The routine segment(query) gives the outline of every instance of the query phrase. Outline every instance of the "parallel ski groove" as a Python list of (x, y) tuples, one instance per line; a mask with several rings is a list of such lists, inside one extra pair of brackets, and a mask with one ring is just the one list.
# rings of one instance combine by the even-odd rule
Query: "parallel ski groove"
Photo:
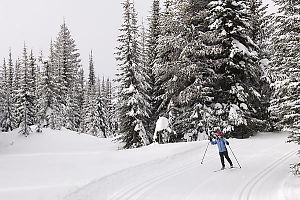
[[(179, 175), (192, 168), (199, 166), (198, 162), (200, 161), (198, 160), (189, 163), (183, 166), (179, 169), (174, 170), (170, 172), (164, 173), (160, 175), (153, 178), (151, 178), (145, 181), (139, 185), (133, 184), (116, 193), (108, 199), (111, 200), (136, 200), (140, 198), (144, 193), (155, 185), (155, 184), (177, 175)], [(212, 155), (207, 156), (207, 160), (212, 160), (210, 159), (215, 158), (215, 154), (210, 154)], [(239, 144), (237, 149), (244, 147), (243, 144)]]
[(277, 166), (281, 164), (281, 162), (288, 159), (297, 153), (297, 151), (293, 150), (289, 152), (283, 155), (283, 156), (276, 160), (274, 162), (264, 169), (257, 174), (248, 181), (239, 193), (239, 195), (238, 200), (240, 200), (244, 199), (249, 200), (251, 197), (251, 195), (257, 183), (261, 181), (263, 178), (264, 177), (273, 171)]

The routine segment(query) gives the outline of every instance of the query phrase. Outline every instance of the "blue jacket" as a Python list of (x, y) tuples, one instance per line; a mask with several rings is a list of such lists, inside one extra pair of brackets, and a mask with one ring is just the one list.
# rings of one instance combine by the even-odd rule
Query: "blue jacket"
[(218, 146), (219, 152), (223, 152), (227, 151), (226, 145), (227, 141), (225, 138), (221, 138), (219, 139), (219, 138), (214, 141), (211, 141), (212, 146), (213, 145), (217, 144)]

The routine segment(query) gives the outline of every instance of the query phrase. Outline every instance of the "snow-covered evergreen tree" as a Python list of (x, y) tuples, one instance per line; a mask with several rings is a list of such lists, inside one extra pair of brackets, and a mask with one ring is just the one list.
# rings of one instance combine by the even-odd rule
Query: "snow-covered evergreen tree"
[(113, 122), (115, 117), (116, 117), (114, 113), (113, 98), (112, 94), (113, 92), (112, 84), (110, 79), (108, 78), (107, 77), (106, 84), (106, 95), (107, 93), (106, 100), (106, 108), (105, 112), (106, 120), (106, 134), (109, 138), (109, 136), (113, 136), (116, 130), (115, 130)]
[(14, 75), (14, 71), (13, 62), (11, 50), (9, 50), (8, 66), (8, 72), (7, 76), (8, 80), (7, 79), (8, 85), (9, 93), (11, 96), (12, 99), (13, 93), (13, 87)]
[(4, 59), (1, 72), (0, 83), (0, 127), (2, 131), (7, 132), (9, 127), (7, 127), (7, 90), (7, 68), (5, 59)]
[(61, 28), (57, 38), (54, 44), (54, 69), (56, 72), (55, 76), (56, 76), (58, 86), (61, 90), (56, 94), (61, 96), (59, 100), (61, 104), (66, 105), (66, 98), (67, 92), (72, 90), (74, 82), (78, 81), (78, 73), (80, 66), (80, 61), (81, 61), (79, 57), (80, 55), (77, 48), (74, 40), (71, 36), (70, 32), (65, 22), (59, 27)]
[(93, 86), (89, 88), (89, 92), (86, 92), (85, 101), (85, 111), (86, 109), (85, 118), (85, 132), (88, 134), (95, 136), (99, 136), (101, 130), (99, 126), (99, 120), (98, 120), (100, 116), (97, 115), (97, 106), (96, 101), (95, 86), (94, 88)]
[(120, 30), (123, 33), (119, 36), (118, 41), (120, 44), (117, 48), (116, 58), (119, 63), (118, 65), (120, 71), (117, 75), (120, 86), (120, 97), (121, 103), (119, 111), (120, 125), (120, 131), (123, 136), (123, 140), (125, 143), (125, 148), (131, 148), (149, 144), (150, 140), (149, 132), (145, 128), (145, 124), (149, 119), (149, 98), (146, 94), (146, 91), (149, 86), (145, 81), (145, 73), (140, 63), (140, 48), (138, 38), (137, 15), (134, 8), (134, 4), (129, 0), (125, 0), (122, 4), (124, 9), (123, 17), (124, 21)]
[(262, 74), (262, 70), (259, 64), (259, 60), (257, 50), (257, 46), (252, 35), (253, 31), (253, 24), (249, 23), (251, 18), (250, 1), (223, 0), (221, 1), (211, 1), (209, 4), (210, 15), (209, 17), (211, 30), (216, 33), (221, 42), (221, 47), (215, 51), (220, 51), (216, 58), (220, 61), (219, 65), (215, 70), (217, 77), (215, 87), (217, 94), (214, 101), (219, 103), (224, 106), (225, 113), (222, 119), (224, 123), (222, 130), (231, 135), (237, 137), (244, 137), (258, 130), (263, 130), (265, 123), (264, 118), (266, 111), (263, 103), (260, 84), (260, 79)]
[[(159, 38), (159, 42), (157, 47), (158, 51), (158, 55), (155, 64), (154, 72), (155, 74), (155, 97), (157, 114), (164, 116), (169, 119), (171, 128), (177, 133), (177, 140), (183, 139), (183, 134), (189, 132), (183, 126), (188, 126), (192, 123), (181, 123), (189, 117), (183, 115), (188, 112), (187, 101), (183, 99), (190, 92), (184, 92), (190, 85), (194, 83), (196, 76), (195, 69), (200, 66), (195, 65), (196, 61), (205, 66), (205, 61), (198, 60), (200, 56), (195, 55), (191, 57), (192, 54), (200, 54), (199, 50), (202, 50), (200, 38), (204, 38), (203, 34), (199, 30), (200, 25), (195, 23), (197, 17), (200, 18), (204, 16), (202, 15), (195, 10), (195, 8), (189, 6), (193, 3), (182, 0), (179, 1), (165, 0), (165, 9), (162, 13), (161, 18), (161, 34)], [(195, 93), (190, 94), (198, 97), (199, 95)], [(198, 84), (197, 88), (201, 88)], [(196, 131), (194, 126), (192, 129)]]
[(64, 124), (65, 128), (66, 128), (73, 131), (78, 131), (79, 129), (79, 124), (80, 126), (79, 119), (80, 116), (79, 111), (80, 111), (78, 105), (77, 96), (76, 91), (77, 93), (77, 88), (75, 83), (74, 82), (72, 87), (68, 90), (66, 98), (66, 105), (64, 111)]
[(0, 89), (0, 117), (2, 117), (1, 115), (4, 111), (4, 107), (6, 94), (7, 76), (7, 70), (6, 61), (4, 57), (3, 61), (2, 70), (1, 68), (0, 75), (0, 87), (1, 85)]
[(148, 18), (149, 24), (149, 28), (147, 34), (147, 40), (145, 43), (147, 47), (147, 60), (150, 69), (153, 68), (154, 62), (157, 57), (158, 51), (157, 47), (160, 34), (160, 0), (153, 0), (153, 1), (150, 13), (151, 13), (150, 17)]
[(94, 65), (93, 56), (93, 52), (91, 51), (89, 58), (89, 69), (88, 84), (88, 91), (91, 91), (89, 90), (96, 89), (92, 87), (95, 87), (96, 83), (96, 79)]
[(172, 81), (173, 87), (176, 86), (177, 94), (173, 96), (169, 106), (169, 116), (172, 127), (177, 133), (177, 138), (182, 140), (183, 134), (193, 135), (196, 139), (199, 133), (208, 134), (212, 132), (214, 128), (218, 128), (218, 123), (216, 123), (216, 115), (214, 101), (214, 83), (216, 74), (215, 74), (214, 70), (218, 61), (212, 61), (214, 49), (218, 49), (217, 44), (219, 42), (216, 38), (213, 32), (209, 30), (207, 18), (209, 13), (207, 7), (208, 1), (205, 0), (201, 1), (178, 1), (176, 7), (177, 13), (181, 15), (180, 21), (183, 25), (177, 36), (181, 41), (180, 45), (178, 61), (176, 61), (178, 68), (174, 73), (175, 77)]
[(17, 117), (19, 123), (17, 124), (21, 127), (20, 133), (26, 136), (30, 134), (31, 130), (29, 126), (34, 124), (35, 119), (34, 108), (35, 108), (34, 101), (34, 97), (32, 92), (29, 88), (29, 82), (30, 84), (32, 80), (30, 77), (29, 64), (27, 54), (27, 49), (24, 43), (23, 56), (21, 64), (20, 84), (20, 88), (16, 91), (17, 93), (17, 99), (16, 106), (17, 112), (19, 115)]
[(54, 95), (55, 91), (54, 88), (54, 84), (50, 65), (51, 65), (49, 61), (45, 61), (41, 69), (41, 75), (40, 79), (38, 83), (37, 91), (38, 97), (38, 103), (37, 101), (38, 107), (38, 121), (37, 123), (44, 127), (49, 127), (50, 125), (50, 118), (51, 114), (53, 111)]
[(144, 125), (146, 130), (150, 133), (150, 135), (151, 139), (155, 129), (155, 124), (156, 116), (152, 114), (155, 113), (153, 109), (154, 109), (153, 92), (154, 84), (153, 63), (150, 63), (150, 60), (148, 59), (150, 55), (147, 54), (149, 54), (147, 44), (147, 38), (146, 31), (144, 26), (144, 22), (142, 22), (141, 32), (140, 39), (141, 48), (140, 53), (140, 60), (141, 70), (143, 71), (144, 77), (143, 77), (145, 85), (146, 85), (145, 94), (147, 96), (147, 100), (149, 103), (149, 109), (148, 113), (149, 117), (149, 120), (145, 121)]
[[(273, 16), (267, 14), (268, 5), (264, 5), (262, 0), (251, 0), (250, 3), (251, 20), (253, 29), (252, 36), (254, 42), (257, 46), (258, 62), (262, 69), (262, 74), (260, 82), (261, 86), (261, 90), (262, 100), (261, 102), (264, 108), (268, 108), (269, 106), (271, 93), (270, 84), (270, 77), (268, 73), (269, 64), (271, 59), (271, 52), (270, 50), (272, 46), (271, 43), (271, 34), (273, 25), (272, 20)], [(271, 126), (269, 113), (268, 110), (263, 117), (265, 120), (270, 121), (266, 125), (266, 130), (271, 130)]]
[(32, 113), (34, 117), (33, 122), (34, 125), (36, 123), (36, 119), (37, 109), (36, 111), (37, 99), (36, 95), (37, 89), (37, 66), (36, 59), (33, 54), (33, 51), (31, 50), (28, 60), (28, 83), (27, 83), (30, 95), (32, 99), (31, 100), (33, 104)]
[(21, 69), (20, 62), (19, 58), (17, 58), (15, 64), (14, 71), (13, 88), (13, 104), (14, 109), (13, 110), (13, 114), (15, 117), (14, 126), (15, 128), (19, 127), (20, 121), (18, 116), (20, 116), (20, 114), (17, 109), (17, 102), (19, 101), (19, 97), (21, 97), (17, 94), (19, 94), (20, 84)]
[(142, 53), (141, 58), (143, 63), (144, 61), (145, 68), (149, 77), (149, 81), (150, 87), (148, 93), (151, 98), (151, 117), (148, 125), (151, 132), (154, 133), (155, 123), (158, 118), (158, 116), (155, 111), (155, 103), (154, 99), (155, 99), (154, 93), (155, 95), (154, 88), (155, 82), (154, 67), (155, 61), (157, 58), (158, 54), (158, 50), (157, 48), (159, 40), (159, 37), (161, 33), (161, 19), (160, 0), (153, 0), (150, 12), (150, 15), (148, 19), (149, 25), (149, 29), (148, 27), (146, 34), (143, 26), (142, 33)]
[[(104, 112), (105, 108), (105, 106), (102, 101), (103, 97), (104, 94), (101, 94), (101, 92), (104, 92), (99, 89), (95, 89), (98, 87), (100, 88), (100, 84), (97, 87), (96, 82), (94, 64), (92, 52), (91, 53), (89, 59), (89, 73), (88, 78), (87, 89), (85, 93), (84, 104), (83, 108), (84, 114), (84, 131), (88, 134), (99, 137), (106, 137), (107, 128), (106, 127), (106, 113)], [(101, 82), (98, 80), (99, 84)]]
[(19, 133), (24, 136), (26, 137), (32, 133), (31, 127), (29, 125), (27, 114), (28, 109), (27, 108), (27, 104), (25, 100), (23, 103), (23, 118), (21, 122), (20, 127)]
[(5, 132), (10, 131), (14, 129), (14, 113), (13, 92), (13, 64), (11, 51), (10, 49), (9, 54), (8, 64), (7, 67), (5, 62), (4, 61), (2, 72), (1, 95), (3, 95), (2, 98), (2, 107), (3, 111), (0, 120), (1, 129)]
[(177, 7), (182, 1), (165, 0), (164, 5), (164, 10), (161, 14), (161, 22), (160, 33), (157, 48), (158, 55), (155, 61), (153, 70), (155, 83), (154, 84), (153, 101), (154, 99), (154, 115), (158, 118), (157, 116), (169, 118), (171, 129), (173, 124), (175, 116), (175, 113), (171, 113), (171, 109), (174, 112), (172, 98), (178, 95), (179, 88), (177, 84), (180, 80), (177, 83), (178, 77), (181, 77), (180, 70), (179, 56), (182, 49), (181, 43), (183, 39), (179, 37), (183, 24), (181, 20), (182, 18), (182, 13), (178, 13)]
[(84, 71), (82, 67), (79, 71), (79, 78), (77, 88), (77, 98), (76, 96), (78, 103), (78, 112), (79, 116), (78, 120), (80, 120), (76, 123), (78, 123), (76, 126), (79, 131), (81, 132), (82, 129), (80, 128), (83, 126), (81, 126), (84, 122), (84, 105), (85, 87), (86, 83), (85, 82)]
[(55, 125), (58, 129), (63, 126), (67, 126), (70, 127), (72, 123), (72, 130), (78, 130), (80, 125), (80, 110), (78, 110), (80, 98), (83, 94), (82, 93), (78, 94), (76, 92), (79, 87), (80, 82), (79, 77), (80, 61), (78, 50), (74, 40), (71, 36), (70, 32), (65, 22), (61, 26), (61, 28), (57, 38), (54, 44), (53, 55), (50, 59), (52, 65), (54, 73), (54, 86), (55, 90), (53, 112), (56, 113), (52, 115), (52, 119), (58, 123), (57, 126)]
[[(289, 140), (299, 143), (300, 139), (300, 134), (299, 130), (300, 126), (299, 109), (300, 104), (299, 99), (299, 91), (300, 75), (300, 54), (299, 50), (300, 32), (299, 28), (300, 22), (300, 18), (299, 14), (300, 8), (300, 2), (296, 1), (292, 1), (274, 0), (279, 7), (279, 13), (276, 18), (276, 22), (275, 32), (272, 41), (274, 53), (272, 57), (272, 66), (270, 69), (272, 83), (271, 85), (273, 90), (270, 109), (273, 122), (276, 130), (282, 130), (291, 131), (292, 133)], [(294, 165), (295, 173), (299, 174), (300, 165), (299, 163)]]
[(106, 132), (107, 131), (106, 127), (107, 127), (105, 115), (105, 107), (103, 104), (101, 96), (99, 93), (95, 92), (94, 88), (93, 86), (88, 97), (88, 105), (87, 109), (88, 109), (86, 117), (86, 132), (91, 135), (99, 137), (107, 137)]
[(299, 64), (300, 62), (299, 57), (298, 44), (300, 36), (300, 31), (296, 28), (300, 25), (300, 20), (298, 13), (297, 4), (290, 2), (277, 0), (276, 3), (280, 5), (280, 15), (276, 19), (277, 23), (273, 39), (273, 45), (274, 53), (272, 59), (271, 78), (272, 76), (272, 87), (274, 92), (272, 96), (271, 105), (270, 109), (272, 118), (275, 124), (275, 128), (278, 130), (284, 130), (297, 131), (300, 125), (298, 107), (299, 104), (298, 99), (299, 96), (297, 86), (299, 83)]

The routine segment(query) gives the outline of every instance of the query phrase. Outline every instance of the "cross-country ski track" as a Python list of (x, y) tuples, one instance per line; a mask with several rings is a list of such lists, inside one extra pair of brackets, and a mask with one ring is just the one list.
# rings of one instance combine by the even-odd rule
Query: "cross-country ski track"
[[(221, 167), (217, 147), (210, 144), (202, 165), (200, 163), (208, 141), (195, 142), (190, 149), (174, 155), (148, 162), (122, 170), (93, 182), (71, 193), (64, 198), (67, 200), (157, 200), (162, 200), (166, 199), (175, 200), (213, 200), (217, 199), (228, 200), (300, 200), (300, 184), (299, 177), (292, 176), (288, 165), (295, 162), (300, 158), (296, 155), (298, 148), (297, 144), (290, 143), (286, 143), (288, 134), (286, 133), (262, 133), (249, 139), (229, 139), (230, 145), (242, 168), (226, 169), (222, 171), (214, 172), (217, 169)], [(239, 166), (229, 149), (229, 155), (235, 166)]]

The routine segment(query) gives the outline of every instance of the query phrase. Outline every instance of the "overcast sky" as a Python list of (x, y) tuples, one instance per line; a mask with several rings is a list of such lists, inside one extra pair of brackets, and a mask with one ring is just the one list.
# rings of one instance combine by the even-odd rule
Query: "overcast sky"
[[(122, 21), (122, 7), (120, 3), (124, 0), (31, 0), (0, 0), (0, 56), (1, 60), (0, 65), (3, 63), (3, 58), (7, 57), (10, 46), (12, 48), (13, 58), (21, 57), (24, 41), (29, 49), (33, 49), (36, 56), (41, 49), (48, 55), (50, 40), (56, 38), (64, 17), (68, 26), (80, 52), (83, 66), (87, 75), (87, 68), (90, 49), (93, 50), (96, 73), (102, 76), (108, 76), (112, 77), (116, 72), (116, 62), (113, 54), (117, 45), (117, 36), (121, 33), (117, 30), (121, 27)], [(150, 9), (152, 0), (135, 0), (137, 10), (139, 15), (139, 19), (146, 18)]]
[[(68, 26), (80, 52), (83, 66), (87, 75), (89, 53), (92, 48), (93, 52), (96, 72), (99, 76), (113, 77), (116, 72), (116, 62), (113, 54), (117, 45), (117, 37), (120, 33), (118, 30), (123, 22), (122, 17), (122, 7), (120, 3), (124, 0), (0, 0), (0, 66), (4, 57), (7, 57), (9, 48), (12, 48), (13, 58), (21, 57), (24, 41), (29, 49), (33, 49), (35, 55), (37, 56), (39, 51), (43, 50), (44, 54), (48, 55), (50, 40), (56, 38), (64, 18)], [(139, 20), (148, 16), (152, 0), (135, 0), (136, 8), (138, 12)]]

